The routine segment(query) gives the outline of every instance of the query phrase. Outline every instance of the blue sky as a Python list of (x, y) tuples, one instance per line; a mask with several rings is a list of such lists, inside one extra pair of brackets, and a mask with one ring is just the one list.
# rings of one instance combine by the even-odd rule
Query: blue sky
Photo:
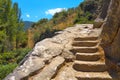
[(85, 0), (13, 0), (11, 1), (16, 2), (19, 4), (19, 8), (20, 7), (22, 12), (22, 16), (21, 16), (24, 21), (33, 21), (35, 22), (41, 19), (42, 18), (47, 18), (49, 19), (53, 17), (51, 16), (53, 16), (55, 12), (59, 12), (64, 9), (67, 10), (69, 8), (75, 7), (79, 5), (80, 3), (81, 2)]

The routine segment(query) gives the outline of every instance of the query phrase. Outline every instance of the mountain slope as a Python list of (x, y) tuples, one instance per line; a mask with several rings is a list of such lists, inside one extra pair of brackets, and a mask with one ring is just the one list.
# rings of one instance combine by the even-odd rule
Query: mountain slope
[(28, 21), (24, 21), (24, 29), (26, 30), (30, 28), (34, 23), (35, 22)]

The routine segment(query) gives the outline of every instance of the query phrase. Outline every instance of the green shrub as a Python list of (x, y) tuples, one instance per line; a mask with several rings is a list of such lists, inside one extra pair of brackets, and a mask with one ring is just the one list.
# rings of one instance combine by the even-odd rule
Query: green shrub
[(19, 49), (14, 51), (3, 53), (0, 54), (0, 80), (1, 80), (5, 77), (11, 72), (12, 72), (17, 65), (25, 56), (31, 49), (27, 48), (23, 48), (25, 49)]
[(74, 21), (74, 24), (77, 24), (75, 23), (80, 24), (93, 24), (94, 20), (94, 19), (93, 15), (89, 12), (87, 12), (83, 14), (78, 13)]
[(15, 64), (9, 63), (11, 64), (4, 65), (0, 65), (0, 80), (1, 80), (7, 76), (10, 72), (12, 72), (17, 65), (18, 64), (13, 63)]
[(0, 54), (0, 64), (5, 64), (3, 65), (13, 62), (14, 63), (16, 61), (15, 54), (14, 52), (8, 52)]
[(16, 57), (15, 55), (16, 59), (17, 64), (18, 63), (24, 58), (27, 53), (28, 55), (29, 50), (30, 51), (32, 50), (29, 48), (24, 48), (22, 49), (23, 48), (19, 49), (13, 52), (16, 53)]

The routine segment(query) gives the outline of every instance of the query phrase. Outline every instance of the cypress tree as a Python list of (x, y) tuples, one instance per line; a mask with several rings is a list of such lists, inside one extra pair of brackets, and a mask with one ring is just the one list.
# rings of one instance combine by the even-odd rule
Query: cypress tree
[(24, 39), (23, 38), (25, 35), (25, 31), (24, 33), (23, 27), (24, 25), (22, 20), (21, 19), (21, 12), (19, 8), (17, 3), (12, 4), (12, 1), (10, 0), (0, 0), (0, 52), (10, 51), (17, 48), (18, 47), (20, 43), (22, 43)]

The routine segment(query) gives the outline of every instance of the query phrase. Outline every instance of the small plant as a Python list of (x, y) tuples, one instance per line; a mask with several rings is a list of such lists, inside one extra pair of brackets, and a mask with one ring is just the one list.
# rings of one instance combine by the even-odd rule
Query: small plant
[(10, 72), (12, 72), (17, 65), (16, 63), (9, 63), (11, 64), (4, 65), (0, 65), (0, 80), (1, 80), (7, 76)]

